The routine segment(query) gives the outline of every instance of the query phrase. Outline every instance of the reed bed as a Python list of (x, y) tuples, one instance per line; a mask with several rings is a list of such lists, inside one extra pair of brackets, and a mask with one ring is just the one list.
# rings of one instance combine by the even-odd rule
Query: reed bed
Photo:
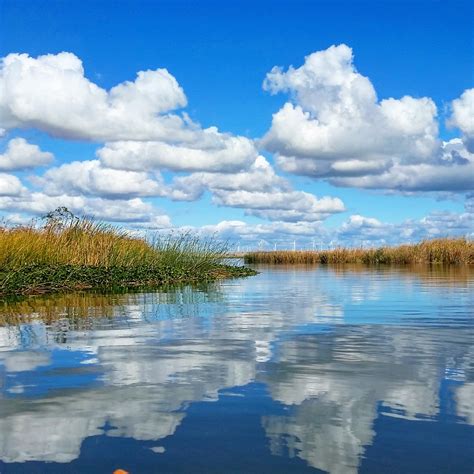
[(474, 265), (474, 242), (463, 238), (443, 238), (441, 239), (425, 240), (417, 244), (369, 249), (359, 248), (337, 248), (332, 250), (312, 251), (260, 251), (247, 253), (244, 257), (245, 263), (284, 264), (344, 264), (351, 263), (374, 264), (463, 264)]
[(139, 286), (215, 280), (224, 277), (252, 275), (250, 269), (225, 265), (223, 261), (227, 255), (227, 245), (212, 239), (202, 240), (190, 234), (169, 235), (163, 238), (146, 239), (134, 236), (122, 229), (102, 223), (76, 217), (62, 211), (57, 214), (51, 214), (42, 226), (0, 227), (0, 296), (16, 294), (42, 293), (61, 290), (108, 287)]

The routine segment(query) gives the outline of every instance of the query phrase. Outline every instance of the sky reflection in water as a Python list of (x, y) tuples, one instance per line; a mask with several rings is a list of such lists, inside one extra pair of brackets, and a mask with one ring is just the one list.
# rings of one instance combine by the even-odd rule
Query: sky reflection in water
[(313, 472), (349, 473), (364, 472), (473, 472), (474, 401), (473, 345), (474, 269), (460, 268), (368, 269), (347, 267), (260, 267), (260, 276), (194, 289), (188, 287), (167, 292), (105, 296), (77, 294), (5, 305), (0, 312), (0, 472), (110, 472), (119, 467), (133, 472)]

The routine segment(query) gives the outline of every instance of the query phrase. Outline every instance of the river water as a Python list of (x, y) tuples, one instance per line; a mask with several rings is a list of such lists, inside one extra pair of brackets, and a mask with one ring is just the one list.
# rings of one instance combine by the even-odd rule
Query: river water
[(79, 294), (26, 300), (0, 307), (0, 473), (111, 473), (119, 467), (133, 474), (146, 473), (403, 473), (473, 473), (474, 469), (474, 268), (461, 267), (366, 268), (362, 267), (292, 267), (258, 267), (260, 275), (196, 288), (184, 287), (161, 292), (105, 295)]

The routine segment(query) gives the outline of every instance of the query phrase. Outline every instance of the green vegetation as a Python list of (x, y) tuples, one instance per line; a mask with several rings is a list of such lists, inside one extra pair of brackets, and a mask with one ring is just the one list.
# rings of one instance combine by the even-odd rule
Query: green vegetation
[(254, 271), (247, 268), (226, 265), (227, 245), (211, 239), (202, 240), (190, 234), (172, 235), (165, 238), (156, 238), (152, 241), (132, 235), (127, 231), (105, 224), (73, 216), (67, 209), (61, 208), (45, 217), (44, 224), (39, 227), (33, 225), (10, 228), (0, 226), (0, 296), (32, 294), (81, 289), (147, 286), (208, 281), (224, 278), (254, 275)]
[(244, 257), (245, 263), (286, 264), (339, 264), (352, 263), (377, 264), (474, 264), (474, 242), (461, 238), (445, 238), (441, 239), (428, 240), (412, 245), (404, 245), (393, 247), (382, 247), (373, 249), (353, 248), (338, 248), (333, 250), (315, 251), (263, 251), (247, 253)]

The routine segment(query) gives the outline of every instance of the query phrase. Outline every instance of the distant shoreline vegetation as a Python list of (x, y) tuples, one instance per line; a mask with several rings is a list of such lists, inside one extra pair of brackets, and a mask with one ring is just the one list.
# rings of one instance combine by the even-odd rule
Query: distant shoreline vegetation
[(367, 264), (398, 264), (402, 265), (411, 264), (461, 264), (474, 265), (474, 242), (463, 238), (443, 238), (441, 239), (426, 240), (416, 244), (412, 244), (389, 247), (382, 247), (370, 249), (360, 248), (338, 248), (330, 250), (312, 251), (262, 251), (250, 252), (244, 255), (244, 261), (248, 264), (260, 263), (265, 264), (350, 264), (356, 263)]
[(65, 208), (59, 208), (46, 216), (41, 226), (32, 225), (12, 227), (0, 226), (0, 297), (91, 289), (106, 289), (140, 287), (156, 287), (169, 284), (189, 284), (228, 278), (254, 275), (256, 272), (246, 267), (223, 264), (228, 254), (227, 244), (213, 239), (202, 240), (190, 234), (170, 235), (164, 238), (157, 237), (151, 241), (133, 235), (125, 230), (106, 224), (74, 216)]

